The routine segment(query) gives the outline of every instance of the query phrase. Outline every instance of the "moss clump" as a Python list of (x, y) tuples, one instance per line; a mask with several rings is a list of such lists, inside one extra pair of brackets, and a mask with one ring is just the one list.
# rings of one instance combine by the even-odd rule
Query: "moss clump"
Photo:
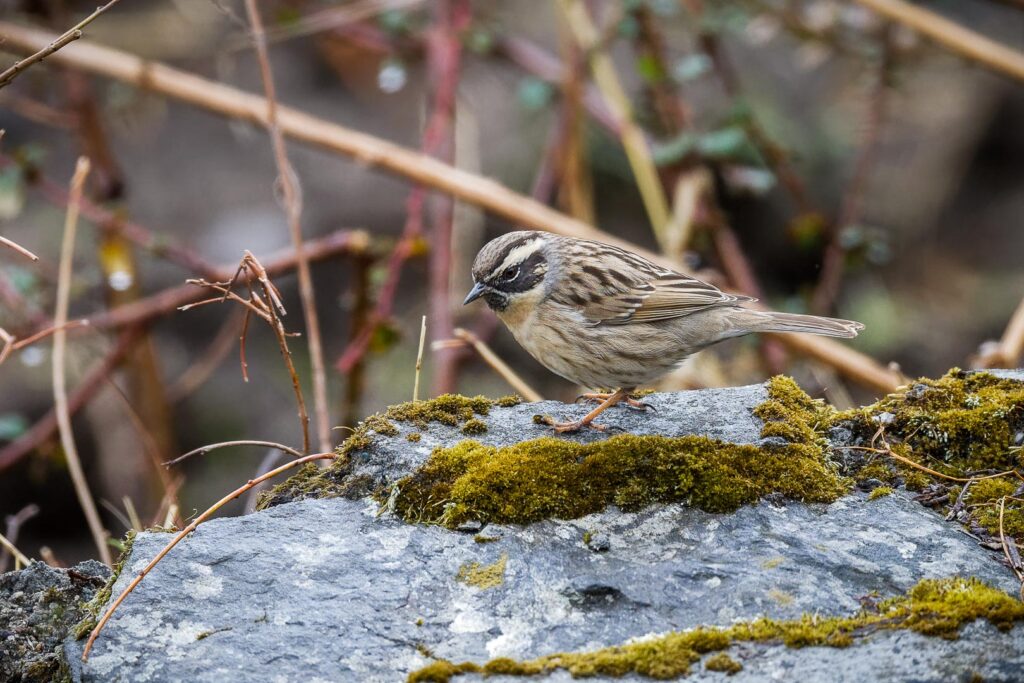
[(425, 430), (433, 422), (454, 426), (472, 419), (477, 415), (487, 416), (495, 402), (483, 396), (469, 397), (451, 394), (445, 394), (434, 399), (404, 403), (388, 408), (383, 414), (385, 418), (396, 421), (412, 423)]
[(103, 587), (98, 590), (90, 600), (81, 606), (88, 614), (75, 625), (73, 631), (76, 641), (85, 638), (95, 628), (102, 613), (111, 597), (113, 587), (119, 577), (130, 554), (137, 533), (132, 529), (127, 532), (122, 542), (123, 549), (118, 559), (114, 564), (112, 574)]
[(470, 586), (484, 590), (500, 586), (504, 583), (504, 576), (508, 558), (507, 554), (503, 553), (499, 559), (492, 564), (482, 565), (477, 562), (466, 563), (460, 567), (457, 576), (457, 580)]
[(830, 424), (835, 411), (822, 401), (813, 399), (804, 392), (791, 378), (783, 376), (775, 376), (767, 382), (768, 400), (760, 404), (754, 409), (753, 414), (764, 422), (761, 436), (765, 438), (772, 437), (780, 437), (791, 443), (814, 445), (820, 447), (824, 446), (823, 430)]
[(487, 427), (486, 423), (479, 419), (475, 418), (472, 418), (464, 423), (461, 429), (461, 433), (468, 435), (479, 435), (487, 432)]
[(407, 441), (414, 443), (420, 442), (422, 438), (421, 434), (417, 432), (410, 432), (406, 437)]
[(507, 395), (494, 400), (494, 405), (501, 407), (513, 407), (522, 403), (523, 399), (517, 395)]
[[(1004, 497), (1002, 530), (1003, 534), (1017, 538), (1024, 538), (1024, 507), (1019, 500), (1013, 496), (1020, 484), (1020, 480), (1007, 478), (980, 479), (973, 484), (965, 497), (972, 519), (994, 536), (998, 536), (1000, 532), (1000, 502)], [(954, 490), (959, 496), (959, 487), (950, 492), (950, 499), (955, 500)]]
[(710, 656), (705, 662), (705, 668), (710, 671), (724, 672), (729, 675), (737, 673), (743, 669), (742, 665), (727, 654), (723, 652)]
[(602, 441), (584, 444), (553, 438), (541, 438), (506, 447), (493, 447), (470, 441), (435, 450), (428, 461), (414, 474), (399, 481), (395, 509), (405, 520), (455, 526), (472, 519), (487, 523), (527, 524), (549, 518), (572, 519), (602, 510), (611, 503), (631, 512), (658, 502), (686, 502), (711, 512), (728, 512), (777, 491), (791, 499), (812, 502), (830, 502), (844, 493), (849, 486), (825, 461), (820, 449), (796, 443), (770, 452), (748, 445), (736, 445), (698, 436), (675, 437), (620, 435)]
[(868, 496), (868, 500), (874, 500), (891, 495), (894, 491), (893, 487), (887, 486), (879, 486), (871, 491)]
[(854, 643), (857, 638), (878, 630), (910, 630), (929, 636), (956, 638), (961, 626), (979, 619), (985, 619), (1003, 631), (1024, 619), (1024, 603), (977, 580), (957, 578), (921, 581), (905, 595), (889, 599), (849, 617), (829, 617), (813, 614), (789, 621), (777, 621), (763, 618), (726, 627), (701, 627), (687, 632), (672, 632), (653, 639), (587, 652), (559, 653), (521, 662), (507, 658), (495, 659), (485, 664), (436, 662), (410, 675), (409, 681), (435, 681), (441, 683), (463, 673), (477, 673), (528, 676), (545, 675), (561, 668), (575, 677), (600, 676), (618, 677), (633, 674), (661, 680), (685, 676), (703, 654), (722, 651), (738, 642), (779, 642), (794, 648), (813, 646), (846, 647)]

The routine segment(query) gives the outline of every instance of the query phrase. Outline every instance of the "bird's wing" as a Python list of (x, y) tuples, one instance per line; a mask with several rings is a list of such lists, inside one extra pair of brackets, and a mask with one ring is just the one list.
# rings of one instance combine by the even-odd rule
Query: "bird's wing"
[(583, 316), (594, 323), (611, 325), (650, 322), (683, 317), (708, 308), (754, 300), (747, 296), (729, 294), (706, 282), (659, 266), (636, 255), (601, 243), (599, 251), (590, 253), (589, 263), (578, 270), (580, 277), (567, 288), (564, 302), (578, 307)]

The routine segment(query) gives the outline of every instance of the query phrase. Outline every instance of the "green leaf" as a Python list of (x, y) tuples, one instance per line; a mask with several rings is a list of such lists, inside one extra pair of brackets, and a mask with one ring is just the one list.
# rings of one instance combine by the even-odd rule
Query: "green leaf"
[(521, 80), (518, 89), (518, 98), (521, 105), (529, 111), (537, 111), (545, 107), (552, 99), (554, 92), (553, 87), (548, 83), (535, 77), (529, 76)]
[(750, 142), (745, 131), (741, 127), (732, 126), (709, 132), (699, 137), (697, 144), (697, 149), (704, 156), (711, 158), (734, 158), (752, 150)]
[(5, 441), (12, 441), (25, 433), (29, 429), (29, 424), (25, 417), (17, 413), (5, 413), (0, 415), (0, 440)]

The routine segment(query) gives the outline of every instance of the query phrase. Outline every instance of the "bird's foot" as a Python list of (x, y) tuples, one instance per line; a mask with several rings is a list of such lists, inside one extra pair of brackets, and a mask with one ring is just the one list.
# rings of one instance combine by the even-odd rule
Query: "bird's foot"
[[(588, 392), (577, 396), (574, 402), (578, 402), (582, 401), (589, 402), (602, 403), (614, 396), (614, 393), (610, 393)], [(621, 403), (626, 405), (630, 409), (641, 411), (648, 411), (657, 412), (656, 408), (652, 405), (630, 397), (621, 400)]]
[(550, 416), (538, 416), (538, 422), (545, 424), (553, 428), (556, 433), (565, 433), (567, 434), (576, 433), (587, 427), (603, 433), (617, 428), (587, 420), (586, 417), (577, 420), (562, 422), (556, 420)]

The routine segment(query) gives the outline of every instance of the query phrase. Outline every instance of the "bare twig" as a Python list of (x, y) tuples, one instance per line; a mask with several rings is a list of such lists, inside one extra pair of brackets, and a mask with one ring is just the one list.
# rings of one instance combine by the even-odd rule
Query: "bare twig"
[[(285, 311), (276, 288), (270, 280), (266, 269), (252, 253), (246, 250), (232, 278), (226, 283), (211, 283), (204, 280), (188, 280), (190, 284), (220, 292), (221, 296), (182, 306), (180, 310), (186, 310), (201, 305), (231, 300), (244, 306), (247, 312), (254, 313), (269, 325), (277, 338), (279, 349), (291, 379), (296, 400), (303, 439), (303, 452), (308, 453), (310, 449), (309, 430), (309, 418), (300, 382), (287, 341), (289, 334), (285, 329), (280, 317)], [(244, 276), (244, 281), (249, 293), (249, 299), (242, 298), (230, 289), (240, 275)], [(243, 376), (245, 376), (245, 366), (243, 360)]]
[(1001, 367), (1006, 368), (1016, 367), (1024, 351), (1024, 299), (1022, 299), (1009, 321), (1001, 339), (993, 348), (978, 359), (977, 363), (980, 367), (993, 368)]
[(863, 212), (864, 198), (875, 164), (885, 117), (890, 75), (893, 67), (894, 51), (891, 38), (891, 28), (888, 24), (880, 37), (881, 49), (876, 76), (870, 96), (860, 149), (854, 165), (852, 176), (843, 195), (838, 217), (831, 226), (828, 243), (825, 249), (819, 280), (811, 300), (811, 311), (823, 315), (829, 313), (839, 294), (843, 276), (846, 253), (841, 241), (843, 232), (860, 222)]
[(38, 261), (39, 257), (27, 249), (9, 239), (0, 236), (0, 244), (9, 248), (28, 258), (33, 261)]
[(177, 534), (140, 572), (111, 604), (91, 632), (83, 651), (82, 660), (86, 662), (96, 639), (117, 608), (164, 556), (183, 539), (193, 532), (199, 524), (203, 523), (225, 505), (260, 483), (294, 467), (318, 460), (332, 460), (337, 456), (333, 453), (318, 453), (293, 460), (263, 475), (250, 480), (244, 485), (225, 496), (201, 514)]
[[(134, 326), (124, 330), (113, 348), (86, 375), (68, 398), (68, 412), (72, 415), (93, 398), (103, 384), (107, 376), (118, 367), (142, 335), (142, 327)], [(17, 439), (0, 449), (0, 472), (10, 467), (51, 437), (58, 430), (56, 410), (52, 409), (41, 418), (27, 431)]]
[(427, 320), (427, 316), (423, 315), (421, 321), (421, 326), (419, 340), (417, 357), (415, 367), (415, 375), (413, 393), (413, 402), (419, 401), (420, 376), (422, 368), (426, 334)]
[(170, 467), (176, 465), (194, 455), (201, 455), (220, 448), (246, 445), (261, 446), (277, 449), (295, 457), (302, 457), (302, 453), (288, 446), (276, 442), (257, 440), (235, 440), (207, 445), (188, 452), (170, 461), (163, 463), (164, 467)]
[(16, 61), (13, 65), (0, 73), (0, 88), (7, 86), (21, 73), (34, 64), (44, 59), (74, 41), (82, 37), (82, 30), (93, 21), (116, 4), (120, 0), (111, 0), (106, 4), (99, 7), (91, 14), (46, 46), (24, 59)]
[[(5, 535), (8, 541), (12, 545), (16, 545), (21, 527), (29, 520), (38, 514), (40, 510), (38, 506), (34, 504), (29, 504), (14, 514), (6, 516), (5, 521)], [(13, 553), (0, 553), (0, 574), (4, 573), (7, 569), (8, 555), (13, 555)]]
[(537, 402), (543, 400), (542, 396), (528, 384), (509, 366), (483, 341), (476, 334), (461, 328), (456, 328), (453, 333), (456, 338), (473, 347), (480, 355), (482, 359), (504, 379), (511, 385), (513, 389), (529, 402)]
[(111, 554), (106, 541), (108, 534), (103, 527), (82, 468), (74, 440), (68, 405), (65, 370), (66, 331), (64, 327), (66, 322), (71, 283), (72, 263), (80, 197), (90, 165), (87, 158), (80, 156), (71, 183), (70, 200), (65, 222), (57, 290), (57, 303), (54, 318), (56, 330), (53, 336), (53, 386), (58, 427), (62, 445), (76, 492), (101, 559), (108, 565), (112, 564)]
[(11, 541), (10, 541), (2, 534), (0, 534), (0, 545), (8, 551), (15, 559), (15, 567), (16, 569), (23, 565), (24, 566), (31, 564), (31, 560), (18, 550)]
[[(519, 225), (546, 230), (563, 235), (597, 240), (630, 250), (661, 264), (680, 269), (678, 264), (559, 212), (490, 180), (364, 133), (354, 131), (286, 107), (278, 107), (279, 121), (282, 132), (292, 138), (360, 161), (409, 178), (505, 217)], [(55, 62), (113, 78), (199, 106), (232, 118), (265, 124), (267, 104), (263, 98), (113, 49), (82, 41), (54, 55)], [(843, 374), (880, 392), (892, 392), (898, 385), (900, 377), (866, 356), (830, 339), (800, 335), (785, 335), (778, 338), (786, 345), (836, 368)], [(94, 324), (114, 325), (155, 317), (193, 299), (194, 294), (168, 290), (164, 297), (185, 297), (166, 309), (167, 300), (160, 302), (144, 300), (92, 319)], [(0, 21), (0, 38), (6, 39), (5, 48), (16, 51), (35, 50), (53, 37), (51, 33)]]
[[(0, 365), (9, 357), (10, 353), (31, 345), (57, 332), (58, 327), (50, 327), (23, 339), (18, 340), (0, 327), (0, 338), (3, 342), (3, 347), (0, 351)], [(88, 326), (88, 320), (76, 320), (65, 323), (60, 329), (65, 330), (72, 329), (78, 327)]]
[(252, 39), (258, 59), (267, 104), (266, 123), (272, 142), (292, 243), (296, 252), (300, 299), (302, 303), (307, 334), (312, 373), (314, 408), (319, 449), (324, 452), (330, 449), (330, 429), (325, 370), (320, 327), (308, 258), (304, 252), (301, 223), (302, 205), (301, 192), (296, 174), (288, 158), (283, 135), (278, 120), (278, 106), (263, 24), (256, 0), (245, 0), (246, 9), (252, 28)]
[(916, 30), (947, 48), (988, 68), (1024, 81), (1024, 54), (1014, 49), (990, 39), (924, 7), (901, 0), (856, 0), (861, 4), (888, 18)]
[(600, 45), (597, 31), (582, 0), (559, 0), (559, 6), (581, 48), (589, 54), (591, 68), (596, 83), (618, 123), (621, 142), (633, 171), (652, 229), (659, 243), (665, 244), (664, 230), (669, 220), (669, 209), (667, 200), (644, 134), (635, 121), (629, 98), (622, 86), (610, 56)]

